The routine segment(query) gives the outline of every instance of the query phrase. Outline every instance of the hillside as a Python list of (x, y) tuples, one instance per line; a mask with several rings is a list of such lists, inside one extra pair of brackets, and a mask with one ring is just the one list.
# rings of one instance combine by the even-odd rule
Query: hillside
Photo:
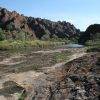
[(99, 42), (99, 46), (100, 44), (100, 24), (93, 24), (89, 26), (88, 26), (85, 32), (81, 32), (81, 34), (78, 40), (78, 43), (81, 44), (85, 44), (87, 41), (92, 40), (92, 42), (96, 42), (94, 43)]
[(70, 39), (74, 37), (74, 38), (79, 35), (80, 31), (80, 30), (75, 27), (75, 26), (70, 23), (65, 21), (61, 22), (62, 21), (55, 22), (45, 19), (31, 17), (27, 17), (23, 15), (21, 15), (15, 11), (8, 11), (8, 10), (4, 8), (0, 8), (0, 27), (4, 34), (3, 34), (5, 39), (20, 39), (24, 38), (31, 39), (37, 39), (35, 38), (40, 39), (47, 40), (51, 38), (65, 38)]

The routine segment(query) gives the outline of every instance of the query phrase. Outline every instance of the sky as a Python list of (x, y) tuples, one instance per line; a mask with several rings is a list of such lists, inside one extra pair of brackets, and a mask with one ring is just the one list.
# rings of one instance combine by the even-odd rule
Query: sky
[(2, 7), (6, 8), (11, 11), (14, 11), (12, 10), (19, 12), (17, 13), (24, 14), (26, 16), (38, 17), (48, 19), (54, 21), (66, 21), (71, 23), (75, 25), (76, 28), (80, 28), (79, 29), (84, 31), (86, 28), (87, 27), (91, 24), (98, 23), (100, 23), (100, 0), (0, 0), (0, 7)]

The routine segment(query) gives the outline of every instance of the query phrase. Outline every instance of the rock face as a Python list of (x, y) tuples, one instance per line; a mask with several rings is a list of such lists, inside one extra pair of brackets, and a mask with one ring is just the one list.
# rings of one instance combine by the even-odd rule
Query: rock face
[(59, 22), (55, 22), (48, 20), (39, 18), (27, 17), (26, 17), (23, 15), (18, 14), (16, 11), (11, 12), (7, 10), (4, 8), (0, 8), (0, 26), (4, 31), (6, 34), (6, 38), (13, 38), (15, 39), (19, 37), (17, 36), (21, 34), (27, 36), (29, 38), (33, 38), (31, 39), (37, 38), (42, 39), (57, 38), (57, 37), (62, 38), (69, 38), (69, 39), (78, 35), (80, 31), (73, 26), (73, 25), (68, 22), (62, 21), (64, 22), (57, 21)]
[(30, 36), (34, 38), (35, 38), (35, 34), (34, 33), (28, 25), (27, 22), (26, 18), (22, 15), (20, 15), (16, 12), (14, 11), (12, 12), (8, 11), (4, 8), (0, 8), (0, 27), (4, 30), (6, 34), (6, 38), (13, 38), (14, 39), (18, 37), (18, 35), (22, 34), (24, 31), (28, 37), (28, 34)]

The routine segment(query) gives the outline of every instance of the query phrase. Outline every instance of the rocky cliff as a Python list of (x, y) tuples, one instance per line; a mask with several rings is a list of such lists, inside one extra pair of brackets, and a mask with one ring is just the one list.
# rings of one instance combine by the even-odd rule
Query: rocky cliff
[(27, 17), (23, 15), (18, 14), (16, 11), (13, 11), (11, 12), (4, 8), (0, 8), (0, 26), (3, 30), (6, 38), (9, 39), (7, 38), (11, 38), (15, 39), (19, 37), (17, 36), (22, 37), (18, 35), (23, 35), (30, 39), (33, 38), (31, 39), (37, 38), (42, 39), (57, 38), (57, 37), (60, 38), (67, 38), (69, 39), (78, 35), (80, 31), (73, 26), (75, 25), (69, 24), (71, 23), (65, 21), (61, 22), (62, 21), (55, 22), (45, 19), (38, 18), (28, 17)]

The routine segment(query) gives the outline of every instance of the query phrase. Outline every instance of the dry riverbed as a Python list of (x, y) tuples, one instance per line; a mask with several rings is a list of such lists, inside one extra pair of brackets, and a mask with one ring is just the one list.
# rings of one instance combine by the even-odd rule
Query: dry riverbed
[(81, 57), (87, 53), (84, 53), (84, 49), (83, 48), (77, 49), (72, 48), (74, 49), (66, 48), (58, 48), (54, 50), (48, 50), (34, 51), (27, 54), (27, 53), (20, 54), (20, 53), (15, 54), (5, 53), (6, 54), (2, 53), (0, 56), (0, 100), (19, 100), (17, 99), (21, 96), (18, 94), (22, 94), (24, 89), (28, 91), (32, 91), (31, 90), (33, 86), (33, 82), (34, 84), (35, 80), (40, 79), (41, 76), (44, 76), (45, 78), (45, 74), (58, 68), (59, 67), (63, 66), (65, 63), (73, 60), (77, 58)]

